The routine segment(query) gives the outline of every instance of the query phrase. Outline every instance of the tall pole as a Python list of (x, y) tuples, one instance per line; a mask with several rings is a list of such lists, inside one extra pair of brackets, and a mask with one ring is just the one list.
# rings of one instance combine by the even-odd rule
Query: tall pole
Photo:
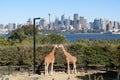
[(49, 30), (50, 28), (50, 16), (51, 14), (49, 12), (48, 16), (49, 14)]
[(35, 24), (35, 20), (41, 19), (39, 18), (34, 18), (33, 21), (33, 56), (34, 54), (33, 58), (34, 56), (33, 66), (34, 64), (33, 68), (34, 67), (33, 72), (35, 75), (35, 69), (36, 57), (36, 39), (35, 35), (36, 33)]

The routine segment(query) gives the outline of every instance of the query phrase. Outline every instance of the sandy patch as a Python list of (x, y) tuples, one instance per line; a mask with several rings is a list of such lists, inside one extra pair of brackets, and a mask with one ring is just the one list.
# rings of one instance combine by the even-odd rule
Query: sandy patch
[[(43, 74), (40, 75), (36, 74), (32, 74), (30, 75), (26, 72), (20, 73), (22, 72), (13, 73), (9, 75), (3, 75), (4, 79), (9, 78), (9, 80), (80, 80), (82, 79), (78, 79), (77, 76), (83, 76), (89, 74), (91, 74), (96, 73), (101, 71), (89, 71), (88, 73), (80, 72), (79, 72), (76, 74), (67, 74), (64, 72), (53, 72), (55, 73), (51, 76), (52, 75), (46, 75), (46, 76)], [(0, 79), (1, 80), (1, 77)]]

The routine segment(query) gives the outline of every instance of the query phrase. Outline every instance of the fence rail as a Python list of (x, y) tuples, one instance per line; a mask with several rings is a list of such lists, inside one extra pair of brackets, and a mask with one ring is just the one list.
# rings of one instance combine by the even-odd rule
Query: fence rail
[[(27, 72), (25, 71), (29, 72), (31, 71), (32, 73), (33, 70), (33, 66), (31, 65), (26, 65), (18, 66), (14, 66), (8, 65), (10, 66), (0, 66), (0, 72), (8, 72), (9, 73), (18, 71), (23, 72)], [(86, 66), (82, 64), (77, 64), (77, 70), (80, 71), (87, 69), (93, 70), (92, 69), (100, 70), (104, 69), (105, 71), (106, 67), (107, 66), (103, 65), (89, 64)], [(65, 64), (54, 64), (54, 71), (66, 71), (67, 68)], [(40, 70), (38, 71), (43, 72), (44, 72), (44, 65), (40, 66), (40, 67), (38, 66), (40, 65), (36, 65), (36, 70)], [(40, 68), (39, 69), (38, 68), (38, 67)]]

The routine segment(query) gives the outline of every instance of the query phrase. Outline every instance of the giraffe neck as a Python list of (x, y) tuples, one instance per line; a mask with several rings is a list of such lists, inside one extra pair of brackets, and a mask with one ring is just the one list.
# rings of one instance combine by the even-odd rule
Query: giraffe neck
[(54, 54), (56, 49), (56, 47), (54, 47), (51, 52), (53, 52), (50, 54)]
[(67, 51), (66, 51), (64, 47), (62, 47), (63, 52), (65, 56), (69, 55)]

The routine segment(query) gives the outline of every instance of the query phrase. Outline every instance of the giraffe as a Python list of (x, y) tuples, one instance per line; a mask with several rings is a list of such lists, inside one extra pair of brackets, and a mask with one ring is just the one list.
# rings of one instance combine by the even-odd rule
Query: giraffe
[(72, 62), (73, 64), (73, 68), (72, 73), (76, 73), (76, 65), (77, 59), (74, 55), (73, 57), (69, 52), (67, 52), (62, 44), (60, 44), (59, 47), (61, 47), (65, 56), (66, 56), (67, 67), (67, 71), (68, 75), (70, 72), (70, 67), (69, 63)]
[(53, 66), (55, 58), (54, 54), (57, 47), (57, 45), (52, 45), (54, 46), (52, 50), (49, 54), (44, 57), (45, 70), (45, 75), (49, 74), (48, 73), (48, 68), (51, 63), (51, 69), (50, 73), (52, 76), (53, 72)]

